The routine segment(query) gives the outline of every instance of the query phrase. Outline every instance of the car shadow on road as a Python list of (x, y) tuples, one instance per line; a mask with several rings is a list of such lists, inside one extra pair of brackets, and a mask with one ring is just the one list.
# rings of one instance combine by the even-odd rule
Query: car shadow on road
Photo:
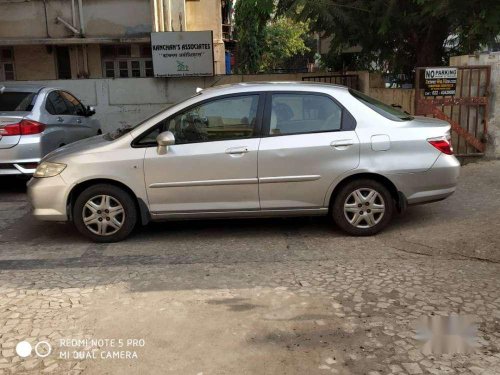
[(26, 185), (29, 179), (25, 177), (0, 176), (0, 202), (2, 199), (4, 194), (24, 194), (26, 191)]
[[(355, 251), (366, 240), (346, 235), (337, 228), (330, 219), (324, 217), (273, 219), (207, 220), (152, 223), (146, 226), (138, 228), (130, 238), (123, 242), (111, 244), (95, 244), (82, 237), (71, 224), (43, 222), (36, 221), (30, 214), (26, 214), (20, 221), (23, 225), (13, 224), (4, 230), (0, 237), (0, 270), (17, 269), (63, 269), (97, 267), (102, 268), (108, 267), (189, 264), (233, 264), (249, 262), (277, 262), (297, 260), (328, 260), (337, 254), (332, 249), (344, 253)], [(398, 234), (413, 223), (422, 214), (422, 210), (412, 210), (406, 213), (414, 218), (403, 219), (398, 214), (389, 230), (388, 237), (394, 232)]]

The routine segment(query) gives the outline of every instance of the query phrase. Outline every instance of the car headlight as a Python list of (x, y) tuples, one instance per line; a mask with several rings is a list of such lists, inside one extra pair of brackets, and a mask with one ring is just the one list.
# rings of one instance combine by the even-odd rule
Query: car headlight
[(53, 177), (58, 175), (65, 169), (67, 165), (65, 164), (59, 163), (43, 162), (38, 165), (38, 166), (33, 176), (36, 178), (42, 178)]

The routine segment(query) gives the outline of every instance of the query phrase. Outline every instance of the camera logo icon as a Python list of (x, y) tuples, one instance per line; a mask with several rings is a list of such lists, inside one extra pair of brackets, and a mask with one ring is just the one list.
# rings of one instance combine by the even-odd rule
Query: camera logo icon
[(41, 341), (36, 344), (34, 348), (32, 346), (28, 341), (22, 341), (17, 344), (15, 349), (17, 354), (22, 358), (29, 357), (34, 349), (35, 354), (39, 357), (44, 358), (51, 354), (52, 348), (50, 344), (46, 341)]

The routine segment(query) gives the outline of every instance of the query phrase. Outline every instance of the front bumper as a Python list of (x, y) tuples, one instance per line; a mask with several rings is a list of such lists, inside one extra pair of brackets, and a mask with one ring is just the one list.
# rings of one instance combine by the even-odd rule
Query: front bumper
[(28, 189), (27, 191), (29, 199), (33, 207), (33, 216), (40, 220), (47, 221), (68, 221), (67, 202), (67, 198), (69, 194), (69, 187), (64, 181), (60, 175), (48, 178), (32, 178), (27, 185)]
[(455, 192), (460, 172), (460, 162), (452, 155), (441, 154), (433, 165), (428, 171), (416, 173), (395, 174), (388, 176), (396, 185), (406, 198), (408, 205), (428, 203), (438, 201), (447, 198)]

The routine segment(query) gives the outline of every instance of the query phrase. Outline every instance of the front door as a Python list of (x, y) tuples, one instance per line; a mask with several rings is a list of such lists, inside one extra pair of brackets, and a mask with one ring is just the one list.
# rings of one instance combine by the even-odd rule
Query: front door
[(63, 98), (68, 109), (68, 116), (66, 124), (70, 125), (68, 126), (67, 131), (73, 133), (72, 141), (75, 141), (87, 138), (95, 135), (89, 119), (86, 115), (86, 111), (85, 108), (78, 99), (71, 94), (65, 91), (60, 91), (61, 98)]
[[(260, 120), (259, 109), (263, 104), (263, 95), (256, 94), (226, 96), (208, 100), (180, 112), (162, 121), (136, 142), (136, 147), (143, 145), (147, 147), (144, 160), (145, 181), (151, 213), (159, 215), (194, 214), (203, 212), (220, 213), (241, 210), (259, 210), (257, 170), (257, 157), (259, 142)], [(159, 152), (156, 146), (155, 139), (159, 132), (170, 130), (176, 138), (175, 145), (169, 146), (166, 153)]]
[(51, 147), (46, 152), (56, 148), (79, 140), (91, 136), (90, 128), (85, 117), (77, 115), (77, 108), (68, 99), (69, 94), (62, 91), (53, 91), (48, 95), (45, 108), (48, 114), (46, 121), (51, 130), (50, 137)]
[(260, 144), (258, 161), (259, 169), (259, 189), (261, 210), (292, 209), (324, 209), (326, 193), (334, 180), (346, 171), (356, 168), (359, 163), (359, 141), (353, 126), (354, 118), (329, 96), (323, 94), (307, 93), (276, 93), (269, 94), (266, 107), (266, 120), (263, 137)]

